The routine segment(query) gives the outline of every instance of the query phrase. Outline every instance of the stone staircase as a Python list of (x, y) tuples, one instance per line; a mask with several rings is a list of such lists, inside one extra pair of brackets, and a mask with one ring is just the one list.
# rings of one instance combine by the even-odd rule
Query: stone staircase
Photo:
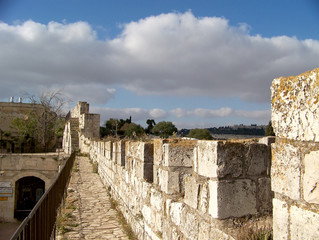
[(71, 119), (70, 120), (71, 137), (71, 146), (72, 150), (77, 151), (79, 148), (79, 119), (77, 118), (73, 118)]

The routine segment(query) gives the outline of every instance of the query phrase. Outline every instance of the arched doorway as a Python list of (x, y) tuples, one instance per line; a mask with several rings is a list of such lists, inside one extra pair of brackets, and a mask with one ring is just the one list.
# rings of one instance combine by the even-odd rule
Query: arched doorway
[(15, 182), (15, 212), (14, 217), (20, 220), (21, 220), (27, 216), (31, 211), (43, 194), (45, 190), (45, 182), (39, 178), (35, 177), (31, 176), (33, 177), (24, 177)]

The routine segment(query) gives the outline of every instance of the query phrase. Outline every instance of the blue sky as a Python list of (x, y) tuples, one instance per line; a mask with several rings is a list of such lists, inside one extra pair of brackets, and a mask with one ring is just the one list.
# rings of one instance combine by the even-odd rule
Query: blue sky
[(47, 90), (60, 89), (73, 101), (73, 105), (78, 101), (89, 101), (92, 112), (101, 113), (102, 122), (111, 117), (125, 119), (132, 115), (132, 121), (145, 125), (145, 120), (151, 118), (157, 121), (173, 121), (178, 128), (206, 127), (239, 124), (267, 124), (270, 119), (270, 85), (273, 78), (299, 74), (318, 67), (319, 51), (319, 4), (316, 0), (247, 1), (243, 0), (197, 1), (159, 1), (53, 0), (49, 1), (39, 0), (0, 0), (0, 77), (2, 85), (0, 92), (0, 99), (5, 102), (12, 96), (19, 97), (24, 91), (34, 94)]

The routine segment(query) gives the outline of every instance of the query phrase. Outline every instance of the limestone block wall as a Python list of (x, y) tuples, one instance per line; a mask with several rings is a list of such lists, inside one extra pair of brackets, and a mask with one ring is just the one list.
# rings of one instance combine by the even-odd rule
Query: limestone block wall
[(10, 102), (0, 102), (0, 114), (1, 130), (4, 132), (8, 131), (12, 132), (11, 123), (15, 118), (23, 118), (29, 113), (32, 111), (43, 111), (43, 106), (42, 106), (38, 104)]
[(78, 102), (77, 104), (71, 112), (71, 117), (67, 121), (65, 125), (64, 130), (62, 146), (66, 154), (70, 154), (74, 151), (77, 151), (81, 146), (81, 149), (85, 147), (83, 140), (79, 139), (83, 136), (90, 139), (99, 138), (100, 124), (100, 114), (89, 114), (89, 104), (85, 102)]
[(82, 114), (89, 113), (89, 104), (86, 102), (78, 102), (76, 106), (71, 110), (71, 117), (74, 118), (79, 118)]
[(78, 118), (70, 118), (65, 125), (64, 130), (62, 144), (62, 148), (63, 148), (65, 153), (70, 154), (74, 151), (78, 150), (79, 148), (79, 142), (78, 138), (79, 132), (78, 134), (79, 128), (79, 122)]
[(272, 189), (275, 193), (273, 215), (273, 223), (274, 239), (319, 239), (319, 133), (319, 69), (315, 69), (298, 76), (276, 78), (273, 82), (271, 87), (272, 93), (272, 121), (275, 133), (278, 138), (272, 148), (273, 154), (271, 174), (272, 184)]
[(79, 125), (80, 133), (90, 138), (99, 138), (100, 132), (99, 133), (100, 129), (99, 127), (100, 125), (100, 115), (98, 114), (94, 114), (84, 113), (79, 116)]
[[(117, 201), (124, 216), (130, 224), (140, 239), (236, 239), (241, 225), (245, 216), (261, 215), (269, 213), (272, 209), (269, 173), (270, 161), (270, 145), (253, 142), (197, 141), (165, 140), (158, 140), (146, 142), (122, 141), (97, 141), (81, 136), (80, 141), (80, 150), (89, 154), (91, 159), (98, 164), (98, 173), (106, 187)], [(257, 218), (251, 217), (257, 221)]]

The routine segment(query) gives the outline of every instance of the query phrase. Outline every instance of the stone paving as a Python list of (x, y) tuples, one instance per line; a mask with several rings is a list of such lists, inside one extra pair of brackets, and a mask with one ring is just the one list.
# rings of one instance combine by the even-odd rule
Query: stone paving
[(65, 205), (58, 219), (58, 234), (57, 239), (62, 240), (71, 239), (103, 239), (126, 240), (130, 239), (125, 230), (122, 224), (123, 220), (119, 216), (117, 212), (112, 206), (111, 200), (105, 187), (102, 183), (98, 174), (94, 173), (93, 170), (92, 165), (87, 157), (78, 156), (75, 163), (72, 173), (72, 175), (68, 189), (68, 195), (65, 202)]

